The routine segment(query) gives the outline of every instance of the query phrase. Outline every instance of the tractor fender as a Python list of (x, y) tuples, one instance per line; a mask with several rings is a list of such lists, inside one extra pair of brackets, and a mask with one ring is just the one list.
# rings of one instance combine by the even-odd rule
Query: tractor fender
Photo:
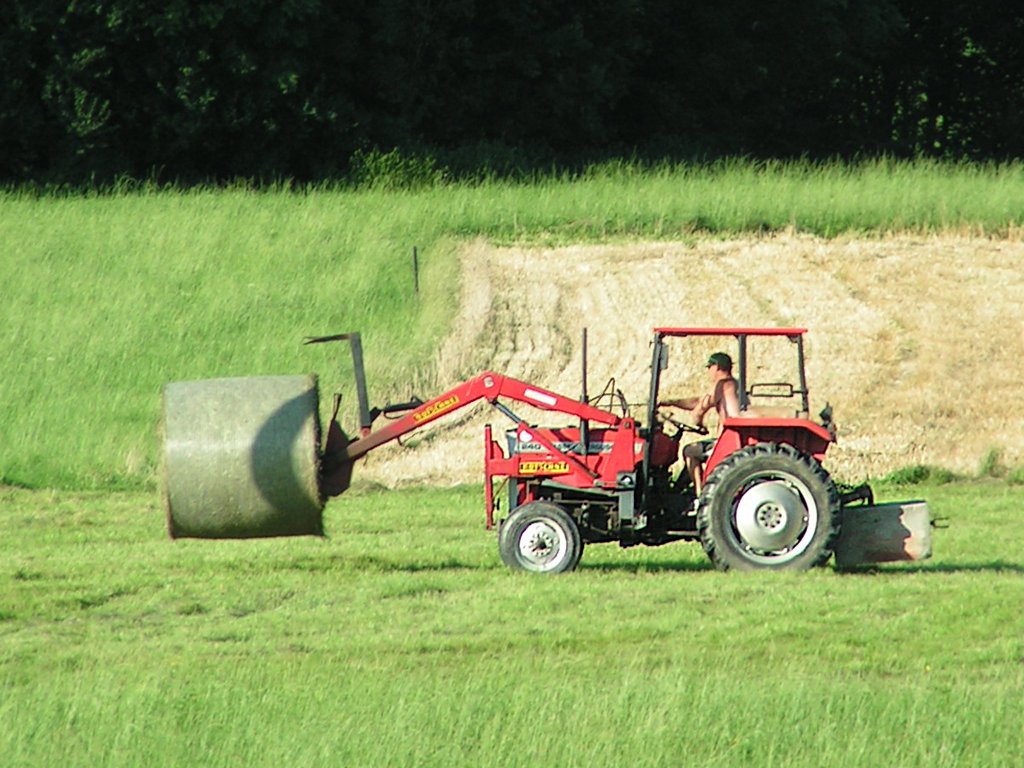
[(801, 452), (814, 457), (819, 463), (823, 461), (829, 444), (834, 440), (826, 427), (807, 419), (787, 418), (740, 417), (723, 420), (723, 427), (705, 467), (705, 476), (711, 473), (720, 462), (733, 453), (746, 447), (761, 443), (784, 443), (792, 446)]

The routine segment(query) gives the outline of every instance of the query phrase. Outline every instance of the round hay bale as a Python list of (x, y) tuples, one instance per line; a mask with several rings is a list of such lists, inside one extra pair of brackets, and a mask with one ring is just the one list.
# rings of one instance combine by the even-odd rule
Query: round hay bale
[(323, 501), (318, 484), (319, 428), (319, 396), (315, 375), (228, 378), (166, 384), (163, 395), (164, 467), (164, 497), (170, 537), (240, 538), (322, 534)]

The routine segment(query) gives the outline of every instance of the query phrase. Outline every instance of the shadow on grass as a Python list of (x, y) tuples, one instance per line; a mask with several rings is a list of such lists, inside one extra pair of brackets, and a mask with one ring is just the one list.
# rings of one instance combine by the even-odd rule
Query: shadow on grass
[(493, 569), (494, 565), (489, 563), (471, 562), (463, 561), (451, 558), (435, 561), (405, 561), (395, 560), (369, 555), (358, 555), (345, 560), (345, 566), (350, 569), (396, 573), (419, 573), (469, 571), (484, 571)]
[[(876, 574), (894, 575), (905, 573), (1024, 573), (1024, 565), (1016, 563), (993, 562), (989, 563), (944, 563), (932, 565), (912, 565), (887, 568), (885, 563), (858, 567), (836, 568), (836, 572), (841, 575), (865, 575)], [(440, 562), (396, 562), (375, 558), (359, 558), (359, 563), (348, 563), (349, 567), (390, 572), (419, 573), (423, 572), (507, 570), (501, 563), (462, 562), (458, 560), (444, 560)], [(673, 562), (601, 562), (595, 563), (581, 562), (576, 572), (641, 573), (703, 573), (717, 570), (713, 564), (681, 560)]]
[(495, 564), (459, 560), (454, 558), (447, 558), (434, 561), (426, 560), (412, 561), (396, 559), (362, 553), (354, 554), (335, 553), (328, 554), (306, 555), (265, 561), (234, 563), (226, 564), (230, 569), (257, 572), (268, 570), (283, 572), (294, 571), (310, 573), (395, 572), (415, 573), (419, 572), (478, 571), (493, 569)]
[(998, 560), (989, 562), (975, 563), (925, 563), (910, 565), (887, 564), (885, 563), (837, 568), (836, 572), (842, 575), (890, 574), (904, 574), (941, 573), (945, 574), (966, 573), (1001, 573), (1024, 574), (1024, 564), (1002, 561)]
[[(404, 561), (366, 554), (344, 555), (335, 553), (325, 556), (300, 558), (276, 563), (273, 569), (315, 572), (335, 571), (342, 572), (361, 571), (383, 573), (477, 572), (508, 570), (500, 561), (466, 561), (454, 558), (447, 558), (434, 561)], [(966, 563), (922, 563), (916, 564), (880, 563), (832, 569), (839, 576), (873, 575), (987, 573), (1024, 574), (1024, 564), (996, 560), (988, 562)], [(598, 572), (636, 574), (661, 573), (698, 573), (716, 571), (714, 565), (708, 561), (679, 560), (669, 561), (590, 562), (584, 557), (576, 572)]]
[(705, 572), (716, 570), (711, 562), (680, 561), (666, 562), (642, 562), (588, 563), (584, 561), (578, 567), (578, 571), (599, 571), (629, 573), (689, 572)]
[[(335, 571), (360, 571), (384, 573), (418, 573), (467, 571), (465, 572), (506, 571), (513, 572), (497, 560), (484, 562), (448, 558), (436, 561), (403, 561), (363, 554), (348, 556), (335, 554), (327, 557), (300, 559), (277, 564), (276, 570), (295, 570), (312, 572)], [(705, 572), (714, 570), (713, 564), (688, 561), (660, 562), (605, 562), (589, 563), (584, 559), (577, 568), (578, 572), (651, 573), (672, 572)]]

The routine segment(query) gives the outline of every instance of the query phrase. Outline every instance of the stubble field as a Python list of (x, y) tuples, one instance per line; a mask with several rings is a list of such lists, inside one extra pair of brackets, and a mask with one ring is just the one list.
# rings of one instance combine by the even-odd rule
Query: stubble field
[[(642, 415), (648, 389), (651, 328), (662, 326), (808, 327), (808, 374), (813, 415), (830, 402), (839, 426), (839, 442), (830, 450), (829, 467), (849, 481), (877, 478), (904, 466), (929, 465), (972, 476), (986, 460), (1010, 468), (1024, 463), (1024, 322), (1020, 309), (1024, 304), (1024, 241), (950, 236), (892, 236), (876, 238), (823, 238), (785, 234), (756, 238), (701, 239), (690, 243), (625, 243), (547, 248), (493, 247), (481, 241), (465, 247), (461, 254), (463, 282), (459, 314), (438, 358), (438, 386), (450, 386), (482, 370), (495, 370), (575, 396), (581, 390), (582, 330), (587, 328), (589, 388), (593, 395), (612, 377)], [(481, 423), (505, 421), (485, 407), (461, 425), (439, 424), (424, 440), (374, 456), (365, 473), (378, 482), (472, 482), (479, 475)], [(676, 395), (704, 392), (703, 361), (718, 347), (735, 354), (734, 341), (677, 342), (663, 385)], [(793, 380), (793, 353), (769, 349), (765, 353), (781, 357), (783, 373)]]
[(987, 766), (1015, 764), (1024, 749), (1024, 654), (1023, 489), (988, 481), (909, 489), (883, 488), (885, 495), (923, 494), (950, 527), (936, 533), (936, 558), (918, 565), (889, 565), (876, 572), (724, 575), (713, 570), (696, 544), (622, 550), (612, 545), (591, 546), (576, 573), (547, 579), (506, 570), (497, 555), (494, 537), (483, 530), (480, 487), (353, 493), (328, 504), (326, 539), (210, 542), (166, 539), (155, 495), (7, 490), (0, 492), (0, 722), (0, 752), (9, 766), (354, 765), (422, 766), (537, 765), (654, 766)]

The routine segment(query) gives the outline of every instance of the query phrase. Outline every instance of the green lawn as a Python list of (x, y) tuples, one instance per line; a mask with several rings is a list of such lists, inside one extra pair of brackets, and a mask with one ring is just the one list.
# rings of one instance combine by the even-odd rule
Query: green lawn
[(1013, 765), (1024, 752), (1024, 614), (1024, 488), (994, 481), (880, 490), (881, 498), (924, 497), (950, 527), (936, 532), (933, 560), (854, 573), (723, 574), (711, 569), (698, 545), (680, 544), (654, 549), (593, 545), (573, 575), (541, 577), (507, 571), (498, 560), (494, 536), (483, 529), (480, 488), (383, 492), (356, 489), (327, 506), (327, 538), (233, 541), (168, 540), (156, 494), (0, 490), (0, 756), (11, 766), (344, 765), (433, 766), (681, 766), (978, 766)]

